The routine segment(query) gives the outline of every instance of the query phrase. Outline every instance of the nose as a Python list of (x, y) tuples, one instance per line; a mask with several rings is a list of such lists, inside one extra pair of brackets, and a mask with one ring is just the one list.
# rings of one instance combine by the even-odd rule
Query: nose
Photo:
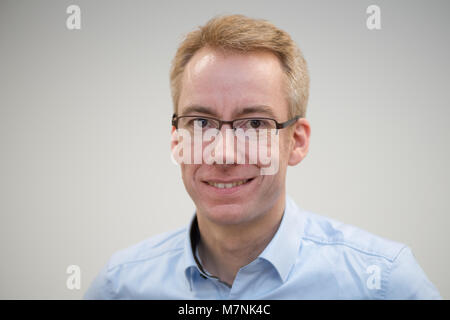
[(223, 124), (220, 130), (221, 133), (222, 143), (217, 145), (216, 152), (221, 150), (223, 154), (219, 155), (221, 159), (223, 164), (233, 164), (236, 162), (235, 155), (235, 136), (231, 124)]

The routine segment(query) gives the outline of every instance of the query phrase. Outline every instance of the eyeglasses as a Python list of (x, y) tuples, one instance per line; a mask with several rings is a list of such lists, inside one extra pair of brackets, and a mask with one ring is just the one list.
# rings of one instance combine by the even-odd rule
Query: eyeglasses
[(211, 117), (203, 116), (192, 116), (188, 115), (184, 116), (178, 116), (173, 113), (172, 120), (172, 125), (177, 129), (181, 128), (193, 132), (196, 125), (204, 131), (211, 129), (216, 129), (220, 131), (224, 124), (229, 124), (234, 131), (241, 128), (244, 132), (250, 129), (254, 130), (258, 132), (263, 129), (268, 130), (275, 129), (277, 134), (279, 129), (287, 128), (296, 122), (301, 116), (296, 116), (286, 122), (278, 123), (275, 119), (262, 117), (242, 118), (229, 121), (226, 121)]

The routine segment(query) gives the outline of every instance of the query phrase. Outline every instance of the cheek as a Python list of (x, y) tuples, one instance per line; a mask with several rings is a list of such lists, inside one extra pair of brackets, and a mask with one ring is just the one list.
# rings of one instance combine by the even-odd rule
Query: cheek
[(199, 165), (187, 164), (183, 164), (183, 163), (179, 166), (181, 167), (182, 179), (186, 187), (186, 188), (191, 189), (195, 181), (195, 176), (196, 172), (198, 169)]
[(280, 162), (283, 163), (287, 163), (289, 159), (292, 146), (292, 139), (290, 139), (290, 134), (289, 136), (290, 130), (285, 130), (280, 137)]
[(272, 168), (275, 170), (269, 170), (265, 172), (272, 172), (270, 173), (264, 173), (272, 175), (277, 174), (278, 168), (287, 165), (288, 159), (290, 152), (290, 147), (288, 137), (287, 135), (281, 135), (280, 130), (278, 134), (271, 133), (266, 136), (261, 140), (258, 141), (258, 167), (263, 168)]

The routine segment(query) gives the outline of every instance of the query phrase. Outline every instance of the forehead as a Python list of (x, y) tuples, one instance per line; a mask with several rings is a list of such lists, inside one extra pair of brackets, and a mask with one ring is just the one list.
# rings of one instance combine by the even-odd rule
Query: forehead
[(259, 51), (248, 53), (225, 52), (209, 48), (201, 48), (192, 58), (186, 66), (182, 79), (178, 113), (183, 114), (184, 110), (194, 105), (208, 108), (214, 115), (231, 117), (247, 107), (262, 105), (271, 108), (273, 114), (280, 118), (287, 116), (287, 104), (285, 88), (285, 77), (279, 60), (274, 53), (263, 51)]

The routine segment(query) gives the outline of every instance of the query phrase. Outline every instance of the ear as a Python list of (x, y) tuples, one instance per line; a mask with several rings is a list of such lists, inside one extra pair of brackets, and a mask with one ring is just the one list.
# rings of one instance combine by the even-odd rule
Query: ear
[(291, 132), (291, 139), (292, 143), (291, 144), (290, 153), (288, 161), (288, 165), (294, 166), (301, 162), (306, 156), (308, 152), (309, 147), (309, 143), (311, 130), (309, 122), (304, 118), (299, 118), (294, 125), (294, 129)]
[(175, 147), (178, 145), (179, 141), (175, 126), (172, 126), (171, 133), (171, 151), (173, 152)]

